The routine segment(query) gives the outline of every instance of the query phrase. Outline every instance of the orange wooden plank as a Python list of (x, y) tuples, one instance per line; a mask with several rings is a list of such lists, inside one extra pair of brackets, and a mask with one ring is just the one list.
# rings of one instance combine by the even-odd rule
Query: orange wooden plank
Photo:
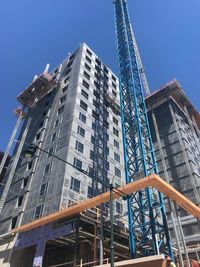
[[(119, 190), (126, 194), (130, 194), (132, 193), (148, 187), (154, 187), (156, 188), (165, 195), (176, 202), (177, 204), (195, 217), (200, 218), (200, 208), (194, 204), (175, 189), (170, 185), (163, 180), (158, 176), (154, 174), (143, 178), (128, 184), (119, 187)], [(13, 233), (20, 232), (24, 232), (49, 223), (63, 218), (68, 218), (76, 215), (86, 210), (100, 205), (109, 201), (109, 196), (110, 198), (109, 191), (105, 193), (97, 196), (93, 198), (84, 200), (72, 206), (46, 216), (27, 224), (21, 226), (12, 230)], [(120, 198), (119, 194), (113, 193), (113, 199)]]

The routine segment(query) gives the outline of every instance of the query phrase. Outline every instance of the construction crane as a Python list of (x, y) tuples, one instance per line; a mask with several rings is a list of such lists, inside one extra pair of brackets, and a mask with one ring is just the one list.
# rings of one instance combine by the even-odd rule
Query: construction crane
[[(113, 0), (115, 15), (115, 19), (117, 43), (118, 60), (119, 66), (120, 92), (120, 99), (123, 137), (126, 183), (129, 183), (140, 177), (148, 176), (154, 173), (158, 173), (152, 140), (149, 125), (143, 91), (145, 86), (142, 81), (140, 65), (138, 61), (138, 50), (135, 45), (135, 41), (130, 21), (127, 3), (127, 0)], [(132, 194), (128, 199), (128, 218), (129, 224), (130, 246), (131, 257), (133, 258), (164, 253), (169, 255), (173, 261), (173, 254), (169, 234), (164, 203), (162, 194), (153, 188), (148, 188)]]

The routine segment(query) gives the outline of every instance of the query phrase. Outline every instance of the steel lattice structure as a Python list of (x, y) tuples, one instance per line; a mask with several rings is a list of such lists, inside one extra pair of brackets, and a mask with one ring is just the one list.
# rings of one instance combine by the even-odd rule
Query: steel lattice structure
[[(113, 0), (115, 12), (115, 19), (117, 40), (117, 44), (119, 67), (120, 86), (121, 110), (123, 137), (125, 166), (126, 184), (143, 176), (147, 176), (153, 173), (158, 173), (150, 131), (143, 92), (143, 87), (132, 36), (132, 32), (127, 4), (126, 0)], [(130, 196), (128, 200), (128, 212), (130, 239), (130, 251), (133, 258), (140, 256), (155, 255), (161, 252), (167, 254), (173, 259), (173, 255), (170, 240), (162, 194), (153, 188), (149, 188), (135, 193)]]

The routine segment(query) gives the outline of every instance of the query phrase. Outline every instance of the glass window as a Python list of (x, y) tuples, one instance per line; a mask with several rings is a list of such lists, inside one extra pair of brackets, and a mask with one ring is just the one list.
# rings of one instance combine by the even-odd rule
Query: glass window
[(114, 97), (117, 97), (117, 95), (116, 91), (112, 90), (112, 93)]
[(49, 174), (51, 171), (51, 164), (50, 163), (46, 165), (44, 170), (44, 174)]
[(110, 168), (110, 166), (108, 161), (105, 161), (105, 167), (108, 171)]
[(49, 156), (48, 157), (52, 156), (50, 154), (55, 154), (54, 153), (54, 147), (50, 147), (52, 148), (49, 148), (48, 152), (51, 153), (47, 155)]
[(32, 168), (33, 162), (34, 161), (29, 161), (27, 164), (27, 170), (30, 170)]
[(27, 186), (28, 182), (28, 177), (27, 177), (25, 178), (24, 178), (23, 183), (22, 187), (23, 185), (23, 188)]
[(89, 71), (91, 71), (91, 67), (86, 63), (85, 64), (85, 68)]
[(68, 85), (66, 85), (62, 90), (63, 94), (64, 93), (68, 90)]
[(94, 196), (93, 189), (91, 186), (88, 186), (88, 190), (87, 197), (90, 198)]
[(54, 125), (55, 129), (58, 125), (59, 124), (59, 120), (56, 120)]
[(52, 138), (51, 136), (51, 141), (55, 141), (56, 137), (56, 133), (53, 133)]
[(46, 194), (48, 186), (48, 182), (47, 182), (43, 184), (42, 184), (40, 188), (40, 192), (39, 195), (43, 195)]
[(87, 55), (85, 58), (87, 62), (91, 64), (92, 61), (91, 60)]
[(35, 210), (34, 217), (34, 219), (37, 219), (41, 217), (43, 213), (44, 208), (44, 204), (37, 206)]
[(61, 103), (63, 103), (66, 99), (66, 95), (63, 95), (65, 96), (61, 97), (60, 102)]
[(119, 136), (119, 132), (114, 126), (113, 128), (113, 133), (117, 136)]
[(118, 125), (118, 121), (114, 116), (113, 118), (113, 122), (117, 125)]
[(11, 223), (11, 229), (14, 229), (16, 227), (17, 223), (18, 216), (14, 217), (13, 216)]
[(87, 92), (82, 89), (81, 92), (82, 96), (83, 95), (87, 100), (89, 96)]
[(121, 170), (116, 167), (115, 168), (115, 175), (119, 177), (120, 179), (121, 177)]
[(94, 144), (95, 144), (95, 137), (93, 136), (91, 136), (91, 143)]
[(64, 110), (64, 106), (61, 106), (58, 110), (58, 115), (60, 115)]
[(114, 159), (119, 162), (120, 162), (120, 155), (114, 152)]
[(112, 78), (115, 82), (116, 80), (116, 79), (112, 74)]
[(85, 88), (89, 89), (89, 84), (84, 80), (83, 79), (82, 83)]
[(116, 85), (112, 82), (112, 86), (116, 89)]
[(87, 111), (87, 107), (88, 107), (86, 103), (84, 101), (80, 100), (80, 107), (81, 107), (85, 110)]
[(73, 162), (74, 166), (75, 166), (80, 169), (82, 169), (82, 161), (78, 160), (80, 159), (74, 158), (74, 164)]
[(80, 126), (78, 126), (77, 131), (77, 133), (81, 135), (83, 138), (85, 135), (85, 129), (84, 129)]
[(88, 49), (86, 49), (86, 52), (91, 56), (92, 56), (92, 52)]
[(85, 70), (83, 74), (85, 78), (86, 77), (89, 81), (90, 80), (90, 76)]
[(79, 193), (80, 191), (80, 181), (73, 177), (71, 177), (71, 180), (70, 189), (74, 191)]
[(114, 139), (114, 145), (118, 150), (119, 148), (119, 142), (118, 141)]
[(118, 213), (122, 213), (122, 204), (121, 203), (117, 201), (116, 204), (116, 212)]
[(92, 150), (90, 150), (90, 159), (95, 160), (96, 160), (96, 156), (94, 151)]
[(18, 206), (19, 208), (22, 204), (23, 198), (23, 196), (19, 196), (18, 199), (18, 204), (17, 202)]
[(78, 141), (76, 141), (75, 149), (80, 152), (83, 153), (84, 147), (84, 145)]
[(86, 116), (80, 112), (79, 114), (79, 118), (82, 122), (86, 123)]

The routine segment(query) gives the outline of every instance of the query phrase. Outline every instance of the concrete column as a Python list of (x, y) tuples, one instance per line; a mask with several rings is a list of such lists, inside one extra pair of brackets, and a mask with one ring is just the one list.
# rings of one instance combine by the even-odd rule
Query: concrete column
[(33, 267), (42, 267), (43, 258), (45, 250), (46, 240), (44, 235), (45, 233), (45, 226), (43, 226), (41, 230), (41, 233), (39, 237), (38, 235), (38, 243), (36, 245), (36, 249), (34, 258), (33, 263)]

